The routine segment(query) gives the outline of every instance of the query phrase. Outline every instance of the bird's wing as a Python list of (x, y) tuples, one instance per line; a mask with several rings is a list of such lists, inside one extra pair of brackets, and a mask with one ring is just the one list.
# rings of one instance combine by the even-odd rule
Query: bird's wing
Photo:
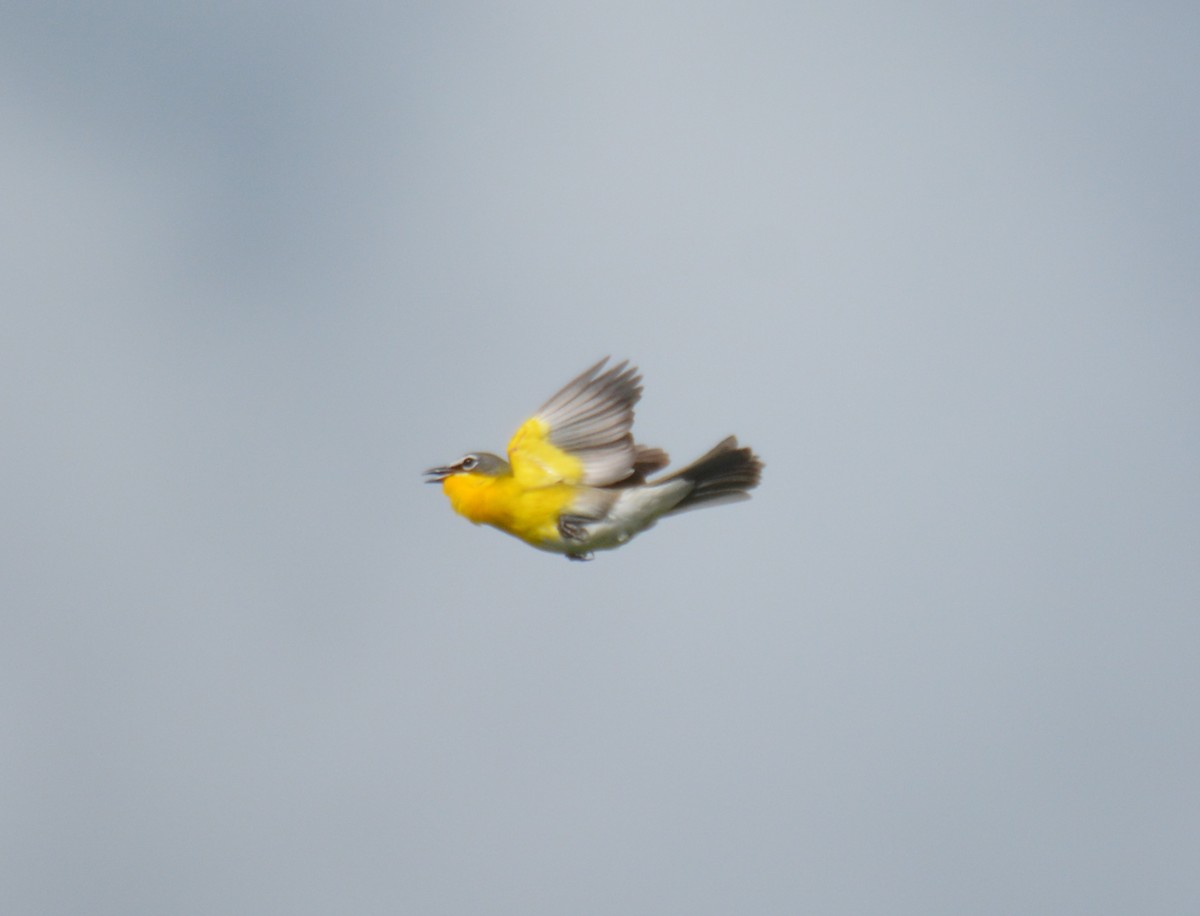
[(509, 460), (517, 481), (527, 487), (541, 487), (561, 483), (605, 486), (624, 479), (633, 473), (638, 453), (630, 432), (634, 416), (633, 409), (641, 394), (641, 380), (636, 368), (623, 361), (604, 371), (605, 358), (571, 381), (545, 403), (540, 410), (517, 430), (508, 445)]

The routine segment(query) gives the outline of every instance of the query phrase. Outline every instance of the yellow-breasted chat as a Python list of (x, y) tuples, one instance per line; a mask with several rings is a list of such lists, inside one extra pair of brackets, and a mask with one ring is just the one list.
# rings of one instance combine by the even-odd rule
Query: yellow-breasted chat
[(441, 484), (454, 510), (476, 524), (489, 524), (540, 549), (563, 554), (574, 560), (592, 559), (592, 551), (616, 548), (655, 524), (659, 518), (696, 507), (749, 499), (748, 491), (758, 485), (763, 464), (748, 447), (739, 447), (735, 436), (727, 437), (695, 462), (661, 478), (649, 479), (670, 462), (664, 450), (636, 444), (631, 433), (635, 406), (642, 393), (639, 371), (624, 361), (605, 369), (607, 357), (568, 383), (517, 429), (507, 446), (508, 460), (487, 452), (472, 452), (448, 466), (430, 468), (427, 482)]

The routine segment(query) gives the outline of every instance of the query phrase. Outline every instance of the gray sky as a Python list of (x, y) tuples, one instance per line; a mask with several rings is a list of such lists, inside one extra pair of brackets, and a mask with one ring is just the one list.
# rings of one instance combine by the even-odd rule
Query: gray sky
[[(0, 262), (6, 318), (0, 344), (3, 630), (0, 659), (0, 907), (6, 914), (1183, 913), (1200, 908), (1200, 665), (1200, 188), (1196, 4), (540, 4), (168, 5), (131, 2), (71, 9), (32, 3), (0, 17)], [(768, 463), (753, 502), (670, 519), (623, 550), (575, 565), (459, 519), (418, 472), (474, 449), (501, 450), (513, 428), (568, 378), (605, 353), (636, 360), (647, 378), (638, 438), (687, 460), (734, 432)]]

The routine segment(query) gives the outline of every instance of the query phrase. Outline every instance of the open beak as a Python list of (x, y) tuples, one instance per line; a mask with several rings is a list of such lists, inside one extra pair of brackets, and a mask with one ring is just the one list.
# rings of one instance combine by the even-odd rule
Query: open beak
[(451, 467), (435, 467), (422, 472), (427, 476), (426, 483), (439, 483), (456, 471)]

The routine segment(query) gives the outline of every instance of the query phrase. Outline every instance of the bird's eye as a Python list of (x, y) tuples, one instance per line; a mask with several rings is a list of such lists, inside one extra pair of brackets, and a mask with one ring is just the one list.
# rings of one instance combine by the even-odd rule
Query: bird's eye
[(474, 456), (466, 456), (460, 463), (463, 470), (469, 471), (474, 469), (478, 464), (478, 459)]

